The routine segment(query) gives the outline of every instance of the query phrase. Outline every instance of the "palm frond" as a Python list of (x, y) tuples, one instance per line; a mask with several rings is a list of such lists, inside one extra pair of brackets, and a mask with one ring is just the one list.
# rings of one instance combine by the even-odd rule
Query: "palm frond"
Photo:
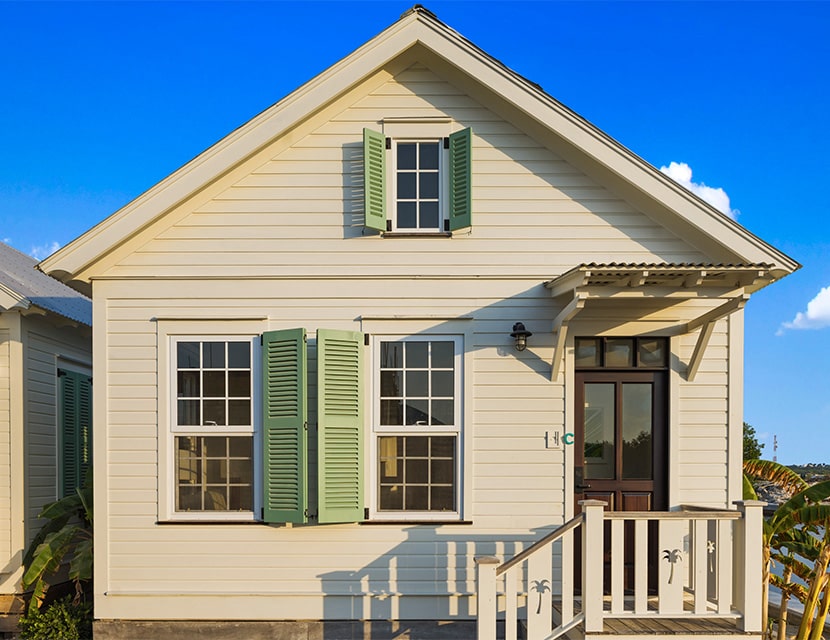
[(772, 461), (755, 459), (744, 461), (744, 473), (751, 478), (768, 481), (776, 485), (785, 491), (791, 494), (801, 491), (808, 487), (807, 483), (795, 472), (784, 465)]

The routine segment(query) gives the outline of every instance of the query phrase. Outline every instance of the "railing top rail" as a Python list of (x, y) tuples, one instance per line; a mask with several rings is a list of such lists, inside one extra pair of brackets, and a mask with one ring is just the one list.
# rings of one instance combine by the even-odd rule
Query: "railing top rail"
[(548, 534), (509, 560), (501, 564), (496, 570), (496, 575), (498, 576), (525, 560), (537, 550), (542, 547), (555, 541), (569, 531), (577, 527), (583, 520), (583, 514), (578, 514), (564, 524), (558, 527)]
[(627, 511), (619, 512), (605, 511), (603, 514), (605, 520), (668, 520), (672, 519), (689, 520), (737, 520), (741, 519), (741, 513), (737, 511), (731, 511), (687, 510), (689, 511), (671, 511), (665, 512), (643, 511)]

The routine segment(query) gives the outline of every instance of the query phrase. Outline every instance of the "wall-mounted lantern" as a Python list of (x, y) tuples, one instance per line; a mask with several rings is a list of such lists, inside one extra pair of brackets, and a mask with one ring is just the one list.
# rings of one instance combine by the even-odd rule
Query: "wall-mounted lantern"
[(513, 326), (512, 333), (509, 335), (515, 339), (515, 349), (518, 351), (524, 351), (527, 347), (527, 338), (531, 336), (531, 332), (527, 330), (522, 322), (516, 322)]

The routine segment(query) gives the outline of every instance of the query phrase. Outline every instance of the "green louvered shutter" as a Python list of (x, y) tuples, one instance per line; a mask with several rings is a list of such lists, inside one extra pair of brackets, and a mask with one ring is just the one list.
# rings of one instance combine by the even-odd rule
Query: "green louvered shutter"
[(264, 521), (302, 523), (307, 521), (307, 374), (306, 333), (304, 329), (292, 329), (264, 333), (262, 337), (263, 395)]
[(363, 134), (364, 156), (364, 205), (365, 227), (383, 231), (387, 230), (385, 183), (386, 175), (385, 163), (386, 151), (385, 139), (383, 134), (365, 128)]
[(451, 231), (472, 226), (471, 171), (471, 128), (466, 128), (450, 135), (449, 139), (450, 171), (450, 180), (449, 227)]
[(82, 487), (92, 463), (92, 408), (91, 404), (92, 398), (92, 380), (87, 376), (79, 374), (78, 387), (78, 418), (77, 445), (79, 454), (78, 475), (78, 481), (77, 486)]
[(61, 444), (60, 459), (60, 481), (59, 494), (63, 497), (74, 494), (75, 489), (81, 486), (91, 463), (91, 379), (87, 375), (72, 371), (58, 370), (60, 399), (59, 412), (59, 424)]
[(363, 333), (322, 329), (317, 331), (318, 367), (318, 480), (319, 484), (318, 519), (319, 523), (352, 522), (362, 520), (364, 512), (364, 449), (363, 354), (364, 346)]
[(74, 372), (59, 371), (60, 395), (60, 401), (61, 467), (60, 471), (61, 485), (58, 491), (63, 498), (74, 493), (79, 466), (76, 432), (78, 417), (76, 397), (78, 384)]

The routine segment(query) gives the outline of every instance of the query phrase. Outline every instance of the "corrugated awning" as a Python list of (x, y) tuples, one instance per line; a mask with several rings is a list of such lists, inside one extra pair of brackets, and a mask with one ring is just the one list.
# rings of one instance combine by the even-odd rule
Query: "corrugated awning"
[(734, 265), (730, 264), (618, 263), (599, 264), (591, 263), (579, 265), (544, 284), (554, 298), (563, 299), (565, 305), (554, 320), (553, 329), (556, 337), (552, 367), (552, 379), (556, 380), (561, 369), (569, 324), (591, 300), (623, 300), (630, 304), (638, 300), (659, 300), (671, 304), (681, 304), (689, 300), (709, 300), (718, 303), (704, 312), (692, 307), (691, 315), (679, 326), (677, 333), (690, 333), (700, 328), (700, 335), (687, 367), (687, 380), (694, 378), (716, 322), (743, 307), (751, 294), (781, 277), (769, 264)]

